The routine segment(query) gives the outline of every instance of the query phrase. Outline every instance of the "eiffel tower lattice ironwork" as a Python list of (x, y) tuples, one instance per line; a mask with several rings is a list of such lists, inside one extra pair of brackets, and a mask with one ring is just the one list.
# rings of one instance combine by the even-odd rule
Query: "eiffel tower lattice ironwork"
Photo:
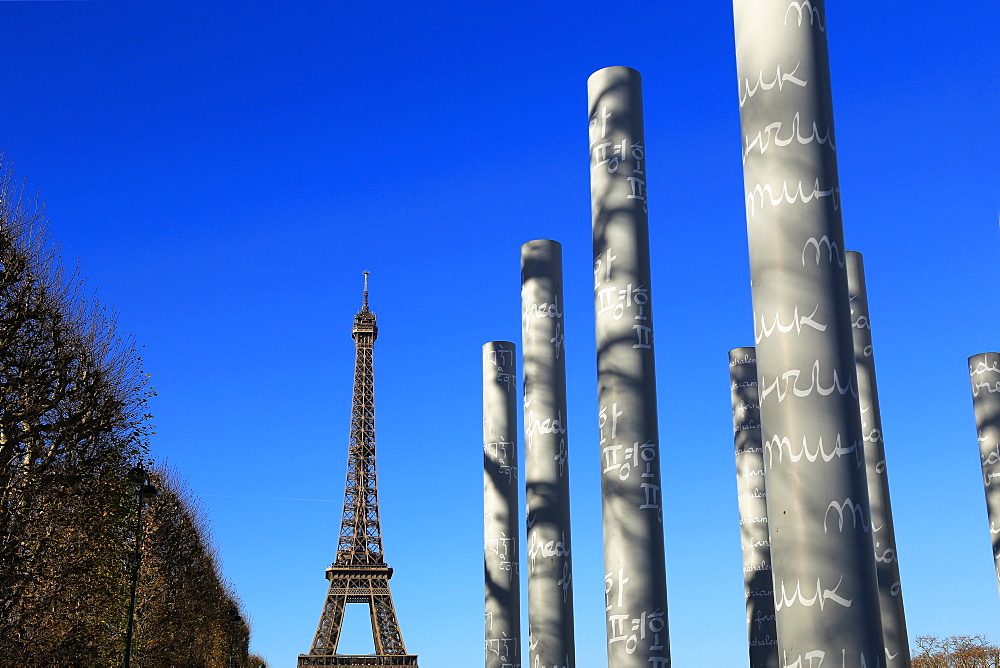
[[(352, 412), (345, 498), (337, 554), (332, 566), (326, 570), (329, 589), (310, 653), (298, 656), (298, 666), (365, 666), (388, 668), (417, 666), (417, 655), (407, 654), (397, 619), (388, 583), (394, 571), (384, 561), (380, 527), (377, 489), (373, 359), (374, 342), (377, 337), (376, 315), (368, 309), (368, 272), (365, 272), (365, 286), (362, 310), (355, 315), (352, 333), (356, 348)], [(336, 653), (347, 603), (368, 603), (375, 651), (374, 655), (345, 655)]]

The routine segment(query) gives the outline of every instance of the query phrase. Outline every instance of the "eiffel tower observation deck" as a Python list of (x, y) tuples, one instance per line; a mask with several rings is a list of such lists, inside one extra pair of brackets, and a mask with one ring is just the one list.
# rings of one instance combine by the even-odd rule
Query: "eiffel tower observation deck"
[[(380, 530), (376, 460), (373, 355), (374, 342), (377, 337), (376, 315), (368, 309), (368, 272), (365, 272), (363, 307), (355, 316), (352, 332), (356, 348), (352, 410), (345, 496), (337, 554), (332, 566), (326, 569), (329, 589), (312, 646), (308, 654), (298, 655), (298, 666), (361, 666), (391, 668), (417, 666), (417, 655), (407, 654), (388, 585), (394, 571), (385, 563)], [(368, 603), (375, 651), (372, 655), (346, 655), (337, 653), (347, 603)]]

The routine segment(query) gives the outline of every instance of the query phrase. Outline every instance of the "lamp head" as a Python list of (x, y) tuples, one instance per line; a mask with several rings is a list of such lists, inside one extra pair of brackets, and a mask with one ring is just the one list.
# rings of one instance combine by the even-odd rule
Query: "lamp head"
[(147, 472), (140, 466), (136, 466), (128, 473), (127, 478), (129, 482), (138, 487), (140, 487), (147, 481)]
[(149, 484), (143, 484), (140, 489), (140, 494), (144, 503), (147, 503), (151, 500), (157, 496), (157, 490), (153, 485)]

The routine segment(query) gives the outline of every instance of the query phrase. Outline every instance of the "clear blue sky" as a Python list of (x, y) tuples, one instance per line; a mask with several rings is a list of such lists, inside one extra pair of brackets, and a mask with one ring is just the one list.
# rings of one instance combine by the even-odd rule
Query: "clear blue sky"
[[(532, 238), (552, 238), (564, 243), (577, 650), (583, 668), (605, 663), (587, 141), (586, 78), (602, 66), (628, 64), (644, 76), (647, 150), (672, 654), (677, 666), (743, 666), (747, 658), (727, 360), (728, 349), (753, 344), (731, 7), (724, 3), (380, 3), (1, 2), (0, 147), (47, 202), (52, 234), (103, 301), (118, 310), (120, 329), (136, 336), (156, 390), (154, 456), (175, 465), (204, 503), (222, 563), (253, 624), (252, 648), (283, 668), (309, 648), (326, 591), (324, 570), (334, 557), (344, 484), (353, 356), (350, 325), (360, 305), (362, 271), (371, 270), (371, 303), (381, 326), (375, 354), (382, 525), (397, 611), (407, 646), (427, 667), (468, 667), (482, 664), (482, 579), (480, 346), (493, 339), (519, 341), (519, 246)], [(966, 362), (971, 354), (1000, 349), (997, 324), (1000, 191), (995, 3), (945, 4), (830, 3), (828, 22), (846, 243), (865, 257), (890, 482), (909, 634), (987, 633), (1000, 642), (1000, 600), (993, 572)]]

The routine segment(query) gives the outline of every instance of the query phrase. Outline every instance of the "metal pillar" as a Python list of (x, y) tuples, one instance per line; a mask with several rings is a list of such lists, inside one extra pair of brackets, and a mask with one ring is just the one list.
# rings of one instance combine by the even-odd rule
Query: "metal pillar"
[(591, 193), (592, 198), (599, 417), (601, 457), (608, 666), (614, 668), (629, 666), (655, 668), (670, 665), (660, 463), (654, 363), (652, 305), (650, 286), (646, 174), (640, 73), (626, 67), (609, 67), (593, 73), (588, 81)]
[(986, 500), (995, 569), (997, 574), (998, 586), (1000, 586), (1000, 353), (991, 352), (975, 355), (969, 358), (969, 368)]
[(518, 505), (516, 392), (516, 346), (511, 342), (495, 341), (483, 345), (483, 425), (484, 447), (484, 563), (485, 587), (485, 668), (507, 668), (520, 665), (521, 653), (520, 632), (519, 565), (517, 509)]
[(562, 256), (560, 243), (548, 240), (533, 240), (521, 246), (522, 352), (523, 357), (525, 477), (527, 522), (529, 665), (550, 668), (570, 668), (575, 666), (567, 429), (562, 280)]
[(882, 627), (888, 667), (906, 668), (911, 662), (905, 618), (887, 474), (883, 435), (877, 390), (870, 320), (862, 254), (850, 251), (846, 253), (853, 338), (867, 475)]
[(885, 664), (866, 479), (845, 264), (826, 37), (826, 21), (823, 0), (733, 0), (747, 223), (764, 451), (767, 471), (767, 497), (779, 647), (783, 665), (815, 665), (819, 662), (871, 667)]
[(131, 567), (130, 580), (130, 601), (128, 611), (126, 631), (126, 646), (123, 664), (123, 668), (130, 668), (132, 655), (134, 622), (136, 603), (136, 594), (143, 538), (142, 511), (147, 502), (157, 496), (157, 489), (149, 483), (148, 473), (140, 466), (136, 466), (129, 473), (128, 480), (135, 487), (137, 498), (136, 523), (134, 551), (130, 556)]
[(733, 425), (737, 475), (737, 484), (746, 604), (750, 668), (779, 668), (779, 663), (770, 547), (766, 501), (765, 466), (761, 436), (760, 408), (758, 397), (756, 353), (753, 347), (731, 349), (729, 356)]

